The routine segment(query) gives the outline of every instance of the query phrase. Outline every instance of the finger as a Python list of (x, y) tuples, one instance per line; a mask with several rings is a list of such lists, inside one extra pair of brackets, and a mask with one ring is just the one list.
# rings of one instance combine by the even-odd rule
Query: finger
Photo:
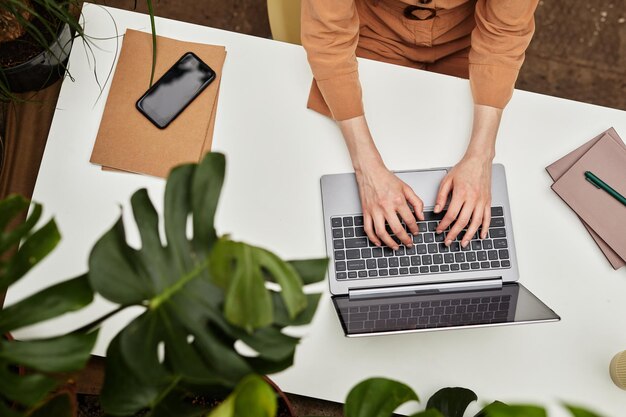
[[(408, 206), (403, 206), (398, 209), (398, 213), (409, 229), (412, 234), (418, 234), (418, 228), (416, 220), (414, 215), (411, 211)], [(411, 239), (411, 236), (408, 237)], [(411, 243), (412, 246), (412, 240)]]
[[(443, 218), (439, 223), (436, 229), (436, 233), (440, 233), (447, 229), (456, 219), (461, 209), (463, 204), (463, 200), (459, 197), (453, 193), (452, 199), (446, 213)], [(454, 240), (455, 236), (450, 237), (450, 241)], [(450, 233), (447, 234), (450, 235)]]
[(364, 221), (364, 229), (370, 241), (374, 243), (377, 247), (381, 245), (381, 241), (380, 240), (376, 234), (374, 229), (372, 216), (371, 216), (368, 211), (363, 213)]
[(439, 213), (444, 208), (448, 198), (449, 193), (452, 189), (452, 181), (446, 176), (442, 181), (439, 188), (435, 204), (434, 211), (435, 213)]
[(481, 239), (486, 239), (489, 229), (491, 217), (491, 204), (489, 201), (485, 206), (484, 208), (482, 221), (481, 232)]
[(422, 221), (424, 220), (423, 209), (423, 202), (408, 185), (404, 191), (405, 197), (409, 203), (413, 208), (415, 215), (418, 219)]
[(385, 218), (382, 212), (378, 212), (373, 216), (374, 222), (374, 227), (377, 235), (384, 244), (394, 249), (395, 250), (399, 247), (397, 243), (393, 240), (389, 234), (386, 229), (385, 222)]
[[(396, 237), (404, 244), (408, 246), (412, 246), (412, 238), (408, 234), (402, 225), (395, 210), (390, 211), (386, 212), (386, 218), (391, 230)], [(406, 206), (404, 207), (408, 210)], [(398, 247), (393, 248), (397, 249)]]
[[(463, 206), (463, 207), (451, 229), (446, 238), (450, 237), (450, 239), (455, 239), (461, 231), (465, 228), (469, 221), (472, 213), (473, 208), (467, 201)], [(462, 237), (461, 244), (464, 248), (467, 244), (469, 236), (466, 232)]]
[(475, 207), (471, 217), (470, 223), (467, 229), (467, 237), (471, 240), (477, 231), (483, 220), (484, 204), (480, 203), (475, 206)]

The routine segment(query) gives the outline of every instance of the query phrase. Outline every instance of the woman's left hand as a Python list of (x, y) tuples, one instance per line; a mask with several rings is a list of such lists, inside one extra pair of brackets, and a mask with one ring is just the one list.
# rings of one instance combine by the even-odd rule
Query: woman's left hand
[(451, 169), (441, 182), (434, 211), (438, 213), (442, 211), (451, 192), (451, 200), (445, 215), (437, 227), (436, 232), (441, 233), (452, 225), (445, 238), (445, 243), (448, 247), (463, 230), (467, 228), (467, 232), (462, 235), (461, 247), (466, 247), (481, 225), (480, 239), (485, 239), (487, 235), (491, 218), (491, 186), (492, 158), (487, 156), (466, 156)]

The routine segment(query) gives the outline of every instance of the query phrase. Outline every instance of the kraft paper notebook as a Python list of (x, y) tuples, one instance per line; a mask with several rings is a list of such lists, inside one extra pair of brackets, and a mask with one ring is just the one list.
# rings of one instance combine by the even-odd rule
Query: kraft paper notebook
[[(582, 156), (603, 136), (606, 134), (617, 143), (626, 149), (626, 146), (620, 138), (616, 131), (612, 128), (610, 128), (553, 163), (545, 168), (553, 180), (557, 180)], [(581, 220), (584, 225), (607, 259), (614, 269), (618, 269), (626, 265), (626, 261), (623, 259), (604, 242), (585, 222)]]
[(598, 235), (621, 259), (626, 259), (626, 206), (611, 196), (605, 191), (596, 187), (585, 179), (584, 175), (585, 171), (591, 171), (620, 194), (626, 195), (626, 149), (609, 135), (605, 134), (586, 152), (573, 164), (571, 168), (554, 183), (552, 188)]
[(105, 108), (90, 161), (108, 168), (163, 177), (167, 176), (172, 167), (183, 163), (198, 162), (204, 153), (210, 150), (217, 106), (217, 100), (223, 65), (226, 54), (225, 48), (220, 46), (186, 42), (157, 36), (157, 60), (155, 72), (155, 81), (159, 78), (186, 52), (193, 52), (216, 72), (216, 78), (165, 130), (158, 129), (135, 108), (136, 101), (148, 89), (152, 54), (152, 43), (151, 34), (128, 29), (126, 32)]

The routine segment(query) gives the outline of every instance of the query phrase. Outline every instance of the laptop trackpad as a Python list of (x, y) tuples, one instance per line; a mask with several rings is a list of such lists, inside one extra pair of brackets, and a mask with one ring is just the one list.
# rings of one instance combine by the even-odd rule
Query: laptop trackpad
[(441, 181), (447, 173), (447, 169), (437, 169), (439, 170), (412, 171), (396, 172), (396, 174), (399, 178), (410, 186), (417, 195), (417, 196), (421, 198), (426, 208), (434, 206), (436, 199), (439, 186)]

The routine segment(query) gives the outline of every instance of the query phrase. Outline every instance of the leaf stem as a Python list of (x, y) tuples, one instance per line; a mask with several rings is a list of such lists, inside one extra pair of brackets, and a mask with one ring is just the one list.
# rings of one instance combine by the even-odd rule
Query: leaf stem
[(160, 306), (164, 302), (168, 300), (173, 295), (177, 292), (181, 290), (186, 284), (194, 279), (208, 266), (209, 262), (208, 256), (203, 262), (196, 266), (193, 270), (169, 287), (164, 290), (161, 294), (154, 298), (150, 300), (149, 308), (154, 310)]
[(150, 18), (151, 29), (152, 35), (152, 60), (150, 82), (150, 87), (152, 87), (154, 78), (156, 62), (157, 46), (156, 30), (155, 23), (155, 19), (153, 5), (151, 0), (147, 0), (147, 4)]

